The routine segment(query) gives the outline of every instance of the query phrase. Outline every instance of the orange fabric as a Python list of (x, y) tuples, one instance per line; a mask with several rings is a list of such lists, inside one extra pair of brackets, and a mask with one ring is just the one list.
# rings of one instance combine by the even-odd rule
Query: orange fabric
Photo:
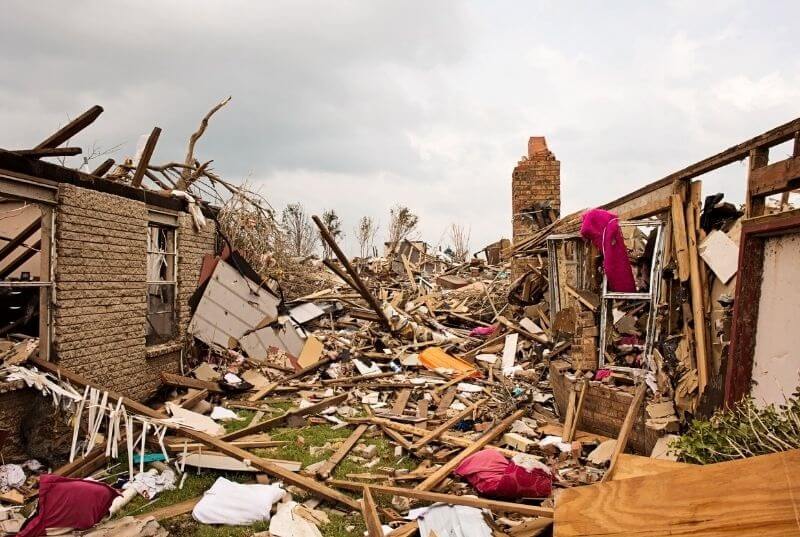
[(456, 371), (459, 375), (468, 374), (474, 378), (478, 378), (482, 376), (471, 364), (461, 359), (451, 356), (438, 347), (430, 347), (419, 353), (419, 360), (422, 365), (428, 369), (446, 368)]

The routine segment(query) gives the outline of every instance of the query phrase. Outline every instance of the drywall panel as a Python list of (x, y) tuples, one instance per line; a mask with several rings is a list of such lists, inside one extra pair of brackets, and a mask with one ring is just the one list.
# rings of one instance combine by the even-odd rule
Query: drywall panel
[(784, 403), (784, 395), (790, 396), (800, 383), (800, 330), (797, 323), (800, 318), (800, 232), (766, 239), (764, 243), (764, 258), (752, 376), (754, 383), (751, 394), (759, 404)]

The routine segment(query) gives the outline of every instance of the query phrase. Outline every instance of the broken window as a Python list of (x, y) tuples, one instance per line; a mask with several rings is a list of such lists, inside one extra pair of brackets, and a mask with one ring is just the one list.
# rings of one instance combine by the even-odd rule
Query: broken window
[(175, 266), (176, 260), (176, 232), (174, 228), (160, 224), (150, 223), (148, 227), (147, 242), (147, 312), (146, 345), (154, 345), (164, 343), (173, 339), (176, 334), (175, 300), (177, 283)]

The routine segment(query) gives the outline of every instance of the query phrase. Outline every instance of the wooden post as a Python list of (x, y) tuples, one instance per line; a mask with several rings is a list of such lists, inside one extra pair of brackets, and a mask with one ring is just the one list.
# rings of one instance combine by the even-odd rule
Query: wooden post
[(709, 367), (706, 342), (707, 336), (706, 323), (702, 283), (696, 234), (697, 226), (694, 207), (689, 203), (685, 212), (686, 217), (688, 248), (690, 267), (690, 280), (692, 313), (694, 318), (695, 350), (698, 375), (698, 389), (701, 397), (709, 380)]
[(344, 267), (348, 274), (356, 285), (356, 290), (358, 290), (376, 313), (385, 329), (392, 331), (389, 321), (377, 300), (370, 292), (343, 252), (338, 245), (328, 229), (319, 217), (315, 215), (312, 218), (319, 229), (323, 239), (330, 247)]
[(682, 198), (678, 193), (671, 196), (671, 220), (672, 227), (674, 248), (678, 267), (679, 278), (681, 282), (686, 282), (690, 276), (690, 266), (685, 215)]
[(148, 138), (136, 168), (130, 185), (138, 189), (140, 187), (151, 158), (155, 149), (156, 144), (162, 130), (158, 127), (155, 126)]
[(759, 147), (749, 151), (749, 167), (748, 176), (746, 197), (745, 218), (750, 218), (763, 215), (765, 210), (765, 197), (761, 196), (752, 196), (751, 191), (752, 172), (756, 169), (768, 165), (769, 148), (765, 147)]

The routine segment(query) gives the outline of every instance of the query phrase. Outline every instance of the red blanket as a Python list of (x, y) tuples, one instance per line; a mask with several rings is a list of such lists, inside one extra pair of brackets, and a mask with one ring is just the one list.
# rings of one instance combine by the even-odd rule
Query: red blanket
[(18, 535), (18, 537), (36, 537), (45, 535), (48, 528), (62, 528), (87, 529), (92, 527), (108, 514), (109, 508), (115, 497), (119, 495), (117, 491), (104, 483), (45, 474), (40, 477), (39, 486), (39, 502), (36, 516), (28, 521)]
[(530, 471), (505, 458), (501, 453), (492, 449), (485, 449), (466, 458), (455, 470), (455, 474), (466, 479), (478, 492), (489, 497), (512, 500), (523, 498), (545, 498), (551, 496), (552, 476), (543, 469), (535, 468)]

